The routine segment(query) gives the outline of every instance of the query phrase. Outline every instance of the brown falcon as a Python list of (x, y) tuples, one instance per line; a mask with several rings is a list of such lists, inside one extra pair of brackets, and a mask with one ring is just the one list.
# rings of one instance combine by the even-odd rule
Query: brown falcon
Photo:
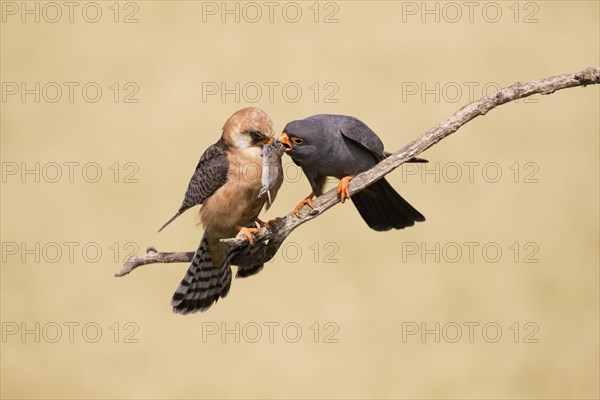
[[(163, 226), (161, 230), (183, 212), (197, 204), (202, 204), (200, 215), (204, 230), (203, 237), (186, 274), (173, 296), (171, 304), (174, 312), (184, 314), (200, 311), (204, 311), (220, 298), (227, 296), (231, 283), (231, 269), (230, 262), (234, 255), (228, 251), (228, 247), (220, 242), (220, 239), (243, 235), (247, 236), (251, 245), (253, 241), (253, 234), (258, 232), (255, 223), (267, 198), (265, 194), (259, 195), (261, 190), (262, 158), (263, 145), (273, 142), (274, 130), (272, 122), (266, 113), (257, 108), (250, 107), (239, 110), (228, 119), (223, 128), (221, 138), (205, 150), (190, 181), (182, 204), (178, 212)], [(238, 269), (236, 277), (246, 277), (256, 273), (262, 269), (263, 264)], [(270, 190), (273, 200), (281, 184), (280, 180)]]

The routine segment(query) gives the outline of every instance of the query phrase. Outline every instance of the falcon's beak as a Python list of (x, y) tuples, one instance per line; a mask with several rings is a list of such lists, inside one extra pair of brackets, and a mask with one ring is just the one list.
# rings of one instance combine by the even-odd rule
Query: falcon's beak
[(274, 138), (272, 137), (266, 136), (259, 142), (262, 144), (272, 144), (274, 140)]
[(292, 151), (292, 147), (288, 136), (286, 133), (281, 134), (277, 140), (277, 142), (278, 142), (284, 145), (285, 149), (285, 150), (283, 151), (288, 152)]

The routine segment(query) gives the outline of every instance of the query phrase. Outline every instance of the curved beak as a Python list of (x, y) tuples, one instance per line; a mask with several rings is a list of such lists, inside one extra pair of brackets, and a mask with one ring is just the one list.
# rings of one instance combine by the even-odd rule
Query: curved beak
[(288, 136), (285, 132), (281, 135), (280, 135), (276, 142), (278, 142), (284, 145), (285, 149), (284, 150), (286, 153), (292, 151), (292, 147)]

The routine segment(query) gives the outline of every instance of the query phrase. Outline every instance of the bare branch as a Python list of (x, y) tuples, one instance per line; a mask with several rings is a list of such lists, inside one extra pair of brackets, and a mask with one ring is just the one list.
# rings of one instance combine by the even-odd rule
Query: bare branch
[[(369, 170), (355, 176), (350, 182), (349, 190), (351, 195), (363, 189), (392, 171), (411, 158), (419, 154), (454, 132), (471, 120), (505, 103), (536, 94), (548, 95), (563, 89), (600, 83), (600, 67), (591, 67), (579, 72), (560, 75), (539, 80), (524, 82), (519, 82), (466, 105), (444, 121), (429, 130)], [(270, 260), (276, 253), (281, 245), (294, 229), (320, 215), (340, 201), (333, 189), (314, 200), (312, 210), (306, 206), (302, 210), (300, 218), (296, 217), (293, 212), (271, 225), (271, 229), (261, 228), (255, 240), (255, 246), (261, 246), (257, 251), (253, 251), (251, 255), (241, 255), (233, 259), (233, 265), (253, 265)], [(141, 265), (158, 262), (191, 262), (194, 252), (178, 253), (148, 253), (142, 256), (134, 256), (127, 260), (123, 268), (115, 276), (122, 276)], [(221, 239), (235, 249), (241, 248), (248, 243), (245, 237)]]
[(196, 252), (158, 252), (152, 247), (148, 247), (145, 255), (129, 257), (121, 269), (114, 274), (117, 278), (125, 275), (142, 265), (154, 263), (167, 263), (190, 262)]

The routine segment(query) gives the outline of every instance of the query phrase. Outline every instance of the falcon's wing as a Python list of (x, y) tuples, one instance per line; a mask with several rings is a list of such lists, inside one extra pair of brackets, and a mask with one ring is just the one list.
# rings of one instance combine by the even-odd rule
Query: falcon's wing
[[(380, 139), (370, 128), (360, 121), (352, 118), (352, 122), (347, 124), (341, 130), (342, 135), (346, 138), (351, 140), (372, 153), (376, 158), (378, 162), (390, 156), (392, 153), (384, 151), (384, 146)], [(414, 163), (427, 163), (428, 160), (416, 157), (413, 157), (405, 162)]]
[(209, 197), (226, 182), (229, 168), (226, 152), (226, 145), (222, 139), (216, 143), (207, 148), (201, 157), (194, 173), (190, 180), (184, 199), (181, 206), (176, 214), (160, 228), (159, 232), (169, 224), (176, 218), (188, 209), (198, 204), (202, 204), (205, 199)]
[(354, 118), (349, 118), (347, 122), (342, 126), (340, 130), (343, 136), (348, 139), (351, 140), (371, 153), (379, 161), (383, 160), (386, 156), (384, 150), (384, 145), (378, 136), (366, 125), (359, 120)]

